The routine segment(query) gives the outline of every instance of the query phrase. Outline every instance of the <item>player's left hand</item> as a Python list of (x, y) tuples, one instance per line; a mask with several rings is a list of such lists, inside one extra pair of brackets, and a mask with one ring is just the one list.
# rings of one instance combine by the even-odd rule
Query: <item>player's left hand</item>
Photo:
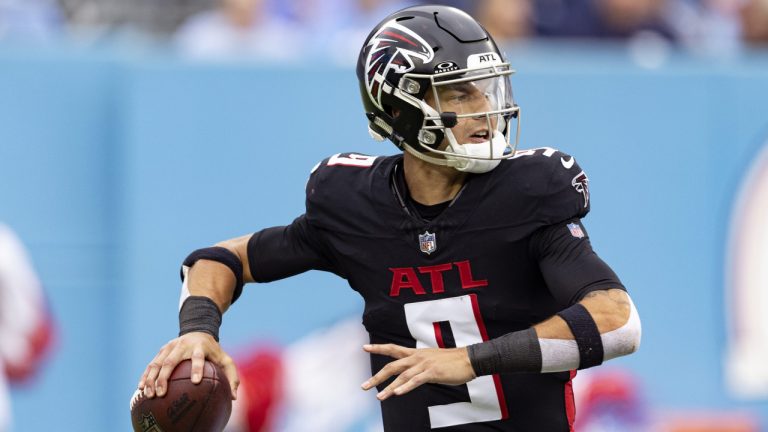
[(385, 344), (381, 345), (371, 344), (362, 346), (364, 350), (370, 353), (384, 355), (397, 359), (384, 367), (376, 374), (362, 385), (363, 390), (368, 390), (387, 380), (391, 376), (398, 375), (398, 377), (383, 390), (377, 394), (377, 398), (382, 401), (393, 395), (402, 395), (425, 383), (434, 383), (452, 385), (458, 385), (463, 384), (476, 378), (465, 347), (444, 349), (434, 348), (408, 348), (392, 344)]

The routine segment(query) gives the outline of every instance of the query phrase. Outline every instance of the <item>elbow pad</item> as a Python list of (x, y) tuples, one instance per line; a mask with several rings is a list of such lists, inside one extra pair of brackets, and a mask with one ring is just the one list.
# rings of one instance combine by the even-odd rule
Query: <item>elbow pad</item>
[(630, 305), (630, 314), (627, 322), (621, 327), (615, 330), (602, 334), (601, 338), (603, 342), (604, 350), (604, 360), (607, 360), (626, 355), (636, 352), (639, 347), (641, 338), (641, 324), (639, 315), (631, 298), (627, 297)]

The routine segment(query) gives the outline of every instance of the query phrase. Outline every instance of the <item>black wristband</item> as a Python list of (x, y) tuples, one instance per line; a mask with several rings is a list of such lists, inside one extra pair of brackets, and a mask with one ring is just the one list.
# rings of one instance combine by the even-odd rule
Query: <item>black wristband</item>
[(600, 333), (594, 320), (589, 312), (582, 304), (577, 303), (557, 314), (566, 322), (575, 338), (578, 347), (580, 360), (579, 365), (579, 369), (584, 369), (602, 364), (604, 356), (604, 350)]
[(204, 332), (212, 335), (217, 342), (219, 341), (219, 331), (222, 321), (222, 314), (215, 302), (209, 298), (204, 296), (190, 296), (185, 299), (179, 312), (179, 336), (192, 332)]
[(536, 332), (533, 328), (529, 329), (513, 332), (485, 342), (468, 346), (468, 353), (470, 361), (476, 376), (488, 375), (500, 373), (531, 372), (540, 374), (542, 366), (542, 356), (540, 346)]
[(231, 303), (232, 304), (238, 299), (242, 292), (244, 283), (243, 274), (243, 265), (239, 257), (229, 250), (223, 247), (209, 247), (196, 250), (186, 257), (183, 263), (180, 273), (182, 281), (184, 280), (184, 267), (191, 267), (200, 259), (215, 261), (225, 265), (233, 272), (236, 282)]

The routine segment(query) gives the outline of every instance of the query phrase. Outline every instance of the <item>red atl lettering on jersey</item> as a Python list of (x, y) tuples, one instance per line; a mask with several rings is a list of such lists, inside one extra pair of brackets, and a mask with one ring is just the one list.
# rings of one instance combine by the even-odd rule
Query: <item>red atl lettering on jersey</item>
[[(483, 287), (488, 285), (487, 279), (476, 280), (472, 273), (470, 260), (441, 264), (430, 266), (422, 266), (417, 268), (420, 274), (430, 274), (431, 294), (444, 293), (445, 289), (443, 273), (452, 270), (455, 265), (458, 270), (460, 282), (463, 289)], [(413, 267), (403, 267), (401, 268), (389, 268), (393, 275), (390, 292), (390, 296), (395, 297), (399, 296), (402, 289), (411, 289), (414, 294), (420, 295), (427, 294)]]
[(413, 268), (409, 267), (403, 268), (389, 268), (393, 272), (393, 276), (390, 293), (390, 296), (400, 296), (400, 290), (405, 288), (412, 289), (415, 294), (424, 294), (426, 293), (417, 276)]
[(444, 292), (444, 284), (443, 279), (442, 272), (446, 271), (451, 270), (453, 264), (449, 263), (430, 266), (423, 266), (418, 268), (419, 272), (423, 274), (429, 273), (431, 281), (432, 289), (432, 293), (440, 293)]
[(472, 288), (483, 287), (488, 285), (488, 281), (485, 279), (478, 280), (474, 280), (471, 269), (470, 260), (458, 262), (453, 263), (458, 267), (461, 281), (462, 288), (467, 289)]

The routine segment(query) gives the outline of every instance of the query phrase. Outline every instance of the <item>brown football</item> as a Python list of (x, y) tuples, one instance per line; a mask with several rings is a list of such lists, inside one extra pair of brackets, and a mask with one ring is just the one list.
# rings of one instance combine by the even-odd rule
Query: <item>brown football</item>
[(191, 382), (191, 360), (185, 360), (177, 365), (170, 377), (165, 397), (148, 399), (138, 389), (131, 400), (131, 418), (133, 430), (137, 432), (221, 432), (228, 422), (232, 409), (231, 390), (228, 381), (219, 367), (209, 361), (205, 362), (202, 382), (196, 385)]

